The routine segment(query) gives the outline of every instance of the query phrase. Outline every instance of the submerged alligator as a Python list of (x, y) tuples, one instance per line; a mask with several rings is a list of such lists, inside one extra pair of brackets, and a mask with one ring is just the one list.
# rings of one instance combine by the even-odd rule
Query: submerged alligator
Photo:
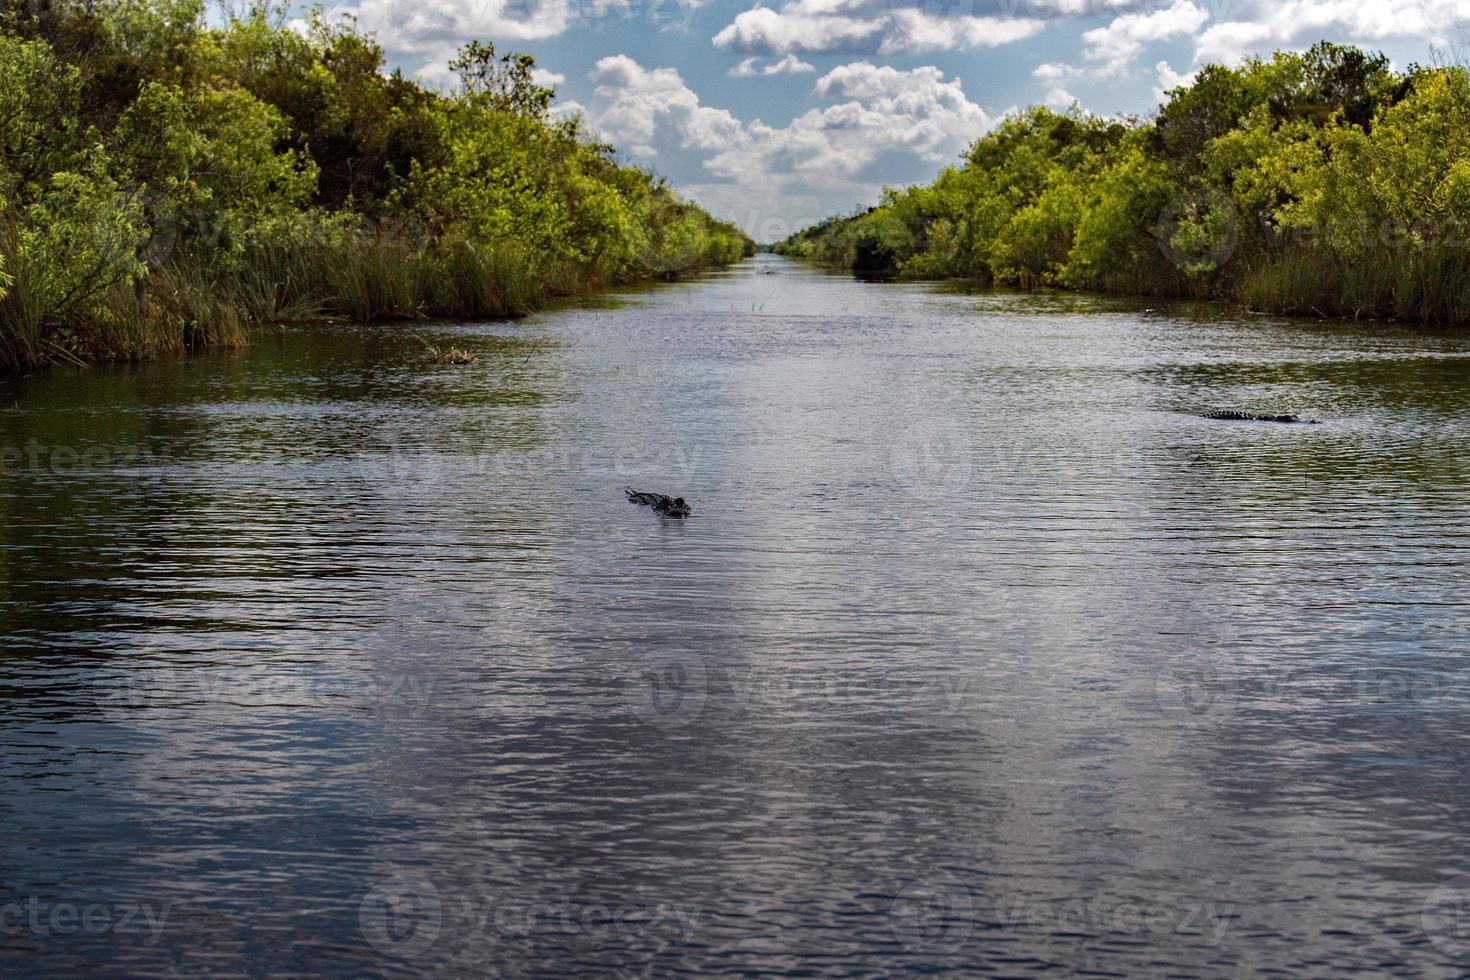
[(1286, 424), (1321, 424), (1315, 420), (1303, 420), (1294, 415), (1257, 415), (1236, 411), (1217, 411), (1202, 414), (1201, 418), (1220, 421), (1235, 421), (1266, 422)]
[(670, 497), (662, 494), (636, 491), (630, 488), (625, 488), (625, 492), (630, 502), (651, 507), (655, 512), (664, 516), (675, 517), (685, 517), (691, 514), (692, 510), (682, 497)]

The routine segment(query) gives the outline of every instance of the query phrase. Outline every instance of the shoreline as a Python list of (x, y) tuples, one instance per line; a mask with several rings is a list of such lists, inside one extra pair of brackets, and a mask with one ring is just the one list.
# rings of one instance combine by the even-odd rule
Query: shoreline
[[(184, 336), (183, 342), (149, 349), (77, 356), (68, 351), (61, 356), (22, 362), (0, 361), (0, 378), (16, 379), (62, 367), (82, 369), (108, 365), (137, 364), (181, 358), (217, 351), (245, 350), (254, 345), (256, 333), (275, 327), (310, 327), (330, 324), (367, 326), (374, 325), (458, 324), (489, 321), (513, 321), (553, 308), (560, 303), (630, 289), (650, 288), (690, 281), (703, 274), (739, 264), (749, 255), (730, 260), (702, 263), (671, 274), (663, 273), (608, 282), (578, 283), (568, 288), (547, 289), (545, 283), (534, 295), (523, 297), (512, 308), (489, 308), (460, 312), (429, 308), (410, 312), (385, 310), (374, 315), (358, 316), (345, 312), (327, 312), (262, 319), (231, 325), (227, 337), (219, 338), (206, 334), (201, 341)], [(342, 297), (322, 297), (321, 305), (342, 304)]]
[(828, 264), (812, 259), (775, 252), (765, 252), (802, 266), (860, 283), (881, 285), (898, 284), (950, 285), (974, 291), (1036, 296), (1048, 295), (1130, 299), (1144, 301), (1209, 304), (1227, 309), (1240, 316), (1275, 318), (1297, 322), (1380, 324), (1415, 330), (1425, 330), (1455, 334), (1470, 333), (1470, 321), (1451, 322), (1391, 316), (1358, 316), (1309, 310), (1284, 311), (1255, 309), (1233, 297), (1216, 295), (1198, 296), (1170, 293), (1074, 288), (1057, 285), (1026, 286), (1018, 284), (1000, 284), (974, 277), (923, 278), (919, 277), (861, 275), (848, 268)]

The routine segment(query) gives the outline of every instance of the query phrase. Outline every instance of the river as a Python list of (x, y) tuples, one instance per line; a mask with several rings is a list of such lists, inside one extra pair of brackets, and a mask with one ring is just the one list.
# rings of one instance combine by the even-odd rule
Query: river
[[(0, 962), (10, 973), (669, 974), (686, 972), (848, 975), (955, 969), (982, 974), (1460, 974), (1470, 967), (1470, 658), (1470, 336), (1387, 326), (1254, 318), (1209, 305), (852, 282), (765, 255), (690, 282), (581, 299), (515, 322), (271, 329), (249, 351), (0, 380)], [(695, 513), (680, 522), (627, 502), (623, 486), (683, 494)], [(1298, 413), (1320, 426), (1212, 422), (1196, 415), (1216, 408)], [(469, 348), (477, 364), (436, 364), (427, 346)]]

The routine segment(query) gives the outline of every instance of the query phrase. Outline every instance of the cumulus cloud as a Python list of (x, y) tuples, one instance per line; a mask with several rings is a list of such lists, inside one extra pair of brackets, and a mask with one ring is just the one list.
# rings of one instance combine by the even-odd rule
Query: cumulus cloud
[(1445, 41), (1458, 24), (1470, 19), (1470, 2), (1463, 0), (1289, 0), (1285, 3), (1248, 0), (1229, 8), (1230, 19), (1216, 23), (1199, 36), (1195, 61), (1235, 63), (1247, 55), (1307, 44), (1325, 37), (1371, 45), (1397, 40)]
[(1209, 18), (1209, 13), (1188, 0), (1176, 0), (1171, 6), (1148, 13), (1130, 13), (1116, 17), (1106, 26), (1090, 30), (1083, 34), (1084, 54), (1088, 60), (1099, 64), (1102, 73), (1115, 74), (1127, 70), (1147, 44), (1177, 37), (1194, 35)]
[(751, 56), (774, 56), (831, 52), (891, 54), (999, 46), (1034, 36), (1044, 28), (1044, 21), (1034, 18), (982, 16), (946, 13), (936, 16), (919, 7), (905, 7), (896, 0), (789, 0), (776, 9), (762, 7), (742, 12), (713, 38), (716, 46)]
[[(1105, 15), (1134, 9), (1158, 2), (1158, 0), (999, 0), (1000, 10), (1014, 16), (1023, 11), (1029, 16), (1061, 18)], [(980, 0), (971, 0), (978, 6)]]
[(1083, 35), (1083, 57), (1078, 63), (1046, 62), (1033, 69), (1033, 76), (1050, 87), (1046, 103), (1051, 106), (1056, 99), (1069, 94), (1057, 84), (1065, 80), (1110, 78), (1127, 72), (1148, 44), (1196, 33), (1208, 21), (1209, 13), (1189, 0), (1172, 0), (1168, 6), (1149, 12), (1136, 12), (1119, 15), (1104, 26), (1086, 31)]
[(779, 60), (765, 65), (760, 64), (761, 59), (753, 56), (743, 59), (729, 73), (735, 77), (772, 76), (782, 74), (790, 74), (811, 73), (816, 71), (815, 66), (801, 60), (794, 55), (789, 54)]
[(671, 141), (682, 150), (719, 151), (740, 140), (743, 135), (741, 122), (726, 110), (704, 106), (674, 68), (646, 69), (625, 54), (601, 58), (589, 76), (595, 87), (596, 107), (589, 117), (598, 130), (635, 154), (651, 158), (657, 154), (656, 143)]
[(705, 106), (674, 69), (645, 67), (623, 55), (601, 59), (592, 74), (596, 97), (586, 116), (594, 129), (651, 161), (664, 149), (683, 148), (699, 158), (700, 176), (680, 183), (696, 189), (706, 206), (740, 203), (747, 211), (731, 215), (747, 225), (773, 214), (788, 216), (793, 201), (822, 201), (822, 209), (805, 217), (816, 219), (832, 209), (875, 197), (881, 186), (929, 180), (940, 166), (954, 161), (969, 143), (993, 126), (996, 118), (966, 97), (961, 81), (930, 65), (906, 70), (861, 61), (837, 67), (815, 81), (811, 94), (822, 103), (780, 127), (757, 120), (742, 121), (723, 109)]
[(492, 38), (499, 42), (534, 41), (563, 34), (572, 19), (570, 0), (473, 0), (469, 3), (432, 5), (412, 0), (362, 0), (358, 4), (333, 6), (324, 13), (330, 21), (347, 16), (355, 17), (360, 28), (373, 34), (396, 61), (416, 62), (421, 78), (438, 84), (450, 79), (446, 64), (469, 38)]
[(1044, 29), (1044, 21), (1032, 18), (1003, 18), (983, 16), (959, 16), (935, 17), (917, 10), (898, 9), (892, 15), (890, 28), (886, 33), (877, 53), (882, 55), (904, 52), (921, 52), (961, 48), (968, 49), (1006, 45), (1035, 36)]
[(1048, 91), (1043, 103), (1049, 108), (1058, 111), (1065, 111), (1071, 108), (1078, 100), (1072, 93), (1060, 86), (1055, 86)]
[(1043, 63), (1033, 70), (1033, 76), (1044, 81), (1054, 81), (1064, 78), (1071, 77), (1079, 71), (1074, 67), (1059, 63)]
[(929, 180), (941, 166), (953, 162), (971, 141), (992, 127), (996, 119), (966, 97), (961, 83), (931, 65), (907, 70), (858, 62), (837, 67), (816, 81), (812, 93), (826, 104), (801, 114), (784, 127), (771, 127), (757, 120), (746, 126), (746, 139), (709, 158), (704, 165), (710, 174), (738, 183), (759, 174), (760, 183), (773, 178), (787, 195), (818, 191), (836, 206), (874, 198), (882, 186)]
[(575, 100), (569, 99), (558, 99), (553, 104), (549, 114), (555, 119), (565, 119), (581, 117), (585, 118), (588, 114), (585, 106)]
[(469, 39), (490, 39), (500, 48), (517, 49), (520, 44), (554, 38), (572, 29), (606, 20), (638, 20), (660, 30), (687, 30), (703, 0), (428, 0), (353, 0), (328, 7), (323, 13), (330, 22), (352, 17), (363, 31), (373, 34), (394, 64), (403, 66), (421, 80), (443, 86), (454, 80), (446, 65)]
[(1169, 92), (1180, 87), (1190, 85), (1194, 81), (1195, 73), (1180, 73), (1174, 70), (1167, 61), (1159, 61), (1155, 67), (1158, 83), (1153, 92), (1155, 100), (1160, 103), (1165, 101)]

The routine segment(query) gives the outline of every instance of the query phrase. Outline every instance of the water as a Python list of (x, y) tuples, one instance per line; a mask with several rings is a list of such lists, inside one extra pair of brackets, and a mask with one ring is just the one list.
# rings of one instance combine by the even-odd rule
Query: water
[[(1381, 326), (1271, 321), (1204, 307), (856, 283), (764, 257), (691, 283), (580, 302), (512, 324), (286, 328), (244, 352), (173, 363), (48, 373), (0, 382), (0, 656), (0, 970), (29, 973), (776, 973), (840, 975), (960, 969), (973, 973), (1456, 975), (1470, 968), (1467, 763), (1470, 339)], [(623, 485), (684, 494), (695, 516), (669, 521), (623, 500)], [(1303, 414), (1319, 427), (1213, 423), (1191, 413), (1224, 408)], [(472, 348), (479, 364), (442, 367), (423, 356), (425, 342)]]

